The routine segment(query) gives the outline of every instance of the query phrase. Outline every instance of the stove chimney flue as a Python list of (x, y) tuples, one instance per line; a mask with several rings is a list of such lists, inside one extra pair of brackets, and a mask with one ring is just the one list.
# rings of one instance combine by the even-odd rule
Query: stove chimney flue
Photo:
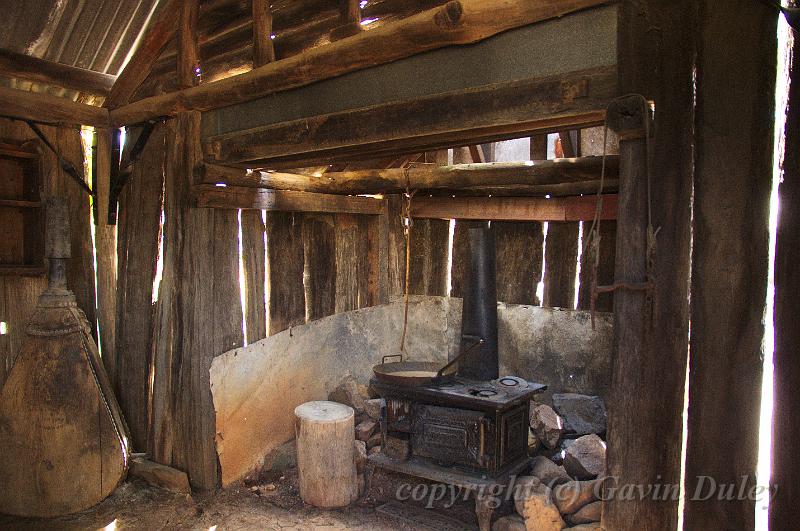
[[(495, 235), (487, 222), (468, 228), (470, 252), (468, 279), (463, 301), (461, 342), (459, 352), (469, 349), (458, 362), (458, 375), (465, 378), (480, 380), (493, 380), (499, 377), (498, 337), (497, 326), (496, 263)], [(483, 344), (474, 347), (477, 338), (483, 339)]]

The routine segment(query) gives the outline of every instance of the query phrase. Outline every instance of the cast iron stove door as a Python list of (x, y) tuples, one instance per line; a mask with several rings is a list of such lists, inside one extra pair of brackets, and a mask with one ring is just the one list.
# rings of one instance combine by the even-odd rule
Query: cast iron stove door
[(486, 468), (485, 444), (490, 438), (486, 432), (486, 421), (483, 413), (474, 411), (426, 405), (417, 405), (412, 435), (412, 453), (417, 456), (430, 458), (442, 464), (458, 464), (476, 468)]

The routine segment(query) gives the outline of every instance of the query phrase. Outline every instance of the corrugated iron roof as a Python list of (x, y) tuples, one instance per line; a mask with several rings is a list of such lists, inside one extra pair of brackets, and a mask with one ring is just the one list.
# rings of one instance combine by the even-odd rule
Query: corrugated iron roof
[[(0, 0), (0, 15), (6, 19), (5, 28), (0, 33), (0, 47), (9, 50), (60, 63), (114, 75), (118, 75), (160, 0)], [(33, 82), (4, 79), (3, 85), (25, 90), (44, 91), (63, 96), (77, 96), (74, 92), (48, 87)]]

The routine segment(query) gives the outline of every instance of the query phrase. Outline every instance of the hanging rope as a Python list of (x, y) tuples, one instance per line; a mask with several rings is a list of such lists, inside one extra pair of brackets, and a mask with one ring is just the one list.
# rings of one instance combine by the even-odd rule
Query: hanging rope
[(598, 296), (602, 293), (609, 293), (621, 289), (646, 292), (646, 300), (647, 318), (652, 326), (656, 306), (655, 295), (655, 257), (657, 246), (657, 235), (660, 229), (654, 229), (652, 221), (652, 196), (651, 185), (652, 165), (652, 143), (650, 127), (650, 104), (642, 94), (630, 94), (613, 99), (607, 108), (607, 112), (615, 102), (632, 97), (640, 98), (642, 105), (643, 126), (646, 148), (646, 188), (647, 202), (646, 257), (646, 278), (644, 283), (616, 282), (610, 286), (598, 286), (597, 279), (597, 272), (599, 265), (601, 234), (600, 229), (607, 154), (608, 122), (608, 111), (604, 123), (603, 148), (600, 183), (598, 188), (595, 213), (589, 233), (583, 249), (583, 253), (590, 249), (590, 254), (592, 266), (591, 273), (591, 303), (590, 310), (593, 330), (595, 325), (595, 309)]
[(405, 345), (408, 323), (409, 304), (410, 274), (411, 244), (412, 231), (411, 202), (416, 191), (410, 191), (410, 180), (408, 168), (405, 168), (406, 188), (404, 196), (405, 201), (403, 221), (406, 249), (405, 272), (404, 299), (404, 316), (403, 327), (400, 345), (400, 351), (405, 353)]

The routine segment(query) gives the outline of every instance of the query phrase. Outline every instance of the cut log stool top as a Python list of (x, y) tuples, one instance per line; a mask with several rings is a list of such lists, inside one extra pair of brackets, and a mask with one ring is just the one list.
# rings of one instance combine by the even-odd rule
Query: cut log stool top
[(295, 409), (297, 454), (300, 494), (304, 502), (314, 506), (326, 508), (347, 506), (357, 498), (356, 469), (354, 459), (354, 411), (351, 407), (334, 402), (324, 401), (314, 401), (300, 405)]

